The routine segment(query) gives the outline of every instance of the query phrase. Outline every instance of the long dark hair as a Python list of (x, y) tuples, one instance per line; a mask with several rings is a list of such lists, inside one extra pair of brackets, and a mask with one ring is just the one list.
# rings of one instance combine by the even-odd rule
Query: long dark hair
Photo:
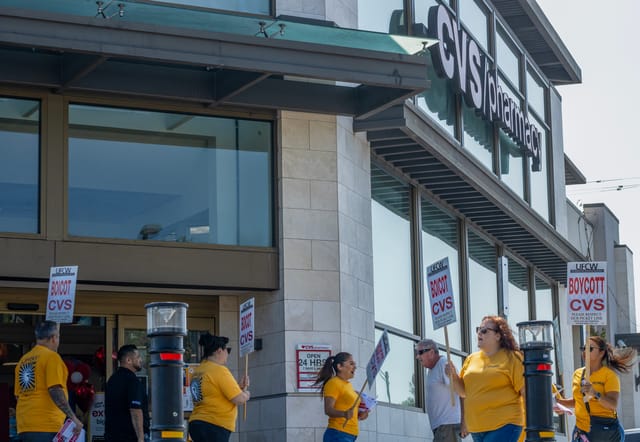
[(325, 361), (323, 366), (320, 370), (314, 383), (314, 387), (315, 386), (321, 385), (321, 392), (324, 392), (324, 388), (327, 381), (337, 374), (337, 366), (345, 363), (348, 359), (352, 358), (352, 354), (345, 352), (341, 352), (333, 356), (328, 357)]
[(597, 346), (599, 350), (604, 351), (604, 354), (602, 360), (602, 364), (608, 366), (612, 369), (620, 373), (626, 373), (630, 372), (632, 368), (637, 355), (635, 349), (631, 347), (615, 348), (601, 337), (599, 336), (590, 336), (590, 341)]
[(199, 343), (202, 347), (203, 353), (203, 359), (207, 358), (207, 357), (212, 355), (215, 351), (221, 348), (224, 349), (229, 341), (229, 337), (211, 335), (208, 331), (200, 336)]

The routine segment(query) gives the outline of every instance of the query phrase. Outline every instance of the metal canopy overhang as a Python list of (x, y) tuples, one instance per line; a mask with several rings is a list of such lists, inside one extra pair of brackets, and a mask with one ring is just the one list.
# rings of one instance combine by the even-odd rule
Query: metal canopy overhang
[(432, 123), (413, 105), (409, 103), (403, 106), (395, 106), (367, 120), (354, 123), (355, 130), (366, 131), (374, 158), (396, 171), (408, 177), (446, 206), (456, 211), (504, 245), (518, 256), (532, 264), (541, 272), (557, 282), (566, 283), (567, 262), (584, 260), (583, 256), (549, 224), (539, 216), (521, 199), (510, 190), (490, 171), (463, 149), (452, 145), (450, 139), (441, 131), (434, 128)]
[[(386, 50), (391, 44), (381, 45), (384, 50), (372, 50), (342, 45), (323, 44), (194, 29), (178, 28), (150, 23), (111, 20), (32, 9), (0, 7), (0, 83), (47, 87), (58, 93), (66, 91), (97, 92), (195, 102), (211, 108), (219, 105), (244, 106), (346, 115), (364, 118), (425, 90), (429, 84), (426, 78), (427, 61), (424, 55), (403, 54)], [(328, 28), (323, 35), (329, 35), (333, 32), (351, 35), (362, 31)], [(260, 21), (254, 17), (241, 17), (245, 20)], [(386, 36), (374, 35), (378, 42)], [(356, 34), (359, 39), (371, 37)]]

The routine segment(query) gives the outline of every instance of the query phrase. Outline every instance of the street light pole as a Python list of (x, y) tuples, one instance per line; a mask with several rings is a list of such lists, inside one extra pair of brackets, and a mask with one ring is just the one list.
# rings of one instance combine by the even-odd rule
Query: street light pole
[(186, 316), (187, 304), (178, 302), (156, 302), (145, 305), (147, 312), (147, 335), (150, 339), (150, 361), (152, 417), (151, 432), (151, 442), (183, 442), (185, 438), (185, 432), (182, 394), (183, 390), (183, 337), (187, 336)]
[(552, 364), (550, 352), (553, 348), (552, 337), (553, 323), (549, 321), (529, 321), (517, 323), (520, 349), (524, 352), (524, 368), (526, 399), (526, 442), (550, 442), (554, 440), (552, 389)]

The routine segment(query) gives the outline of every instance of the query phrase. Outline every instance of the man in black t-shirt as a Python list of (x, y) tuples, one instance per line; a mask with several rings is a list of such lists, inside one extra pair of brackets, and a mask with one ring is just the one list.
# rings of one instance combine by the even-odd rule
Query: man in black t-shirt
[(148, 435), (149, 428), (148, 403), (144, 387), (135, 373), (142, 369), (141, 357), (135, 345), (124, 345), (118, 351), (119, 368), (108, 380), (105, 393), (105, 442), (145, 442), (145, 431)]

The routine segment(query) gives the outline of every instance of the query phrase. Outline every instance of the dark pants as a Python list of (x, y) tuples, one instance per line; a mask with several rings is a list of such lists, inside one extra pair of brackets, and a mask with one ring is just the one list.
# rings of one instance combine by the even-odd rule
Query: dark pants
[(189, 433), (193, 442), (228, 442), (230, 437), (231, 432), (228, 430), (219, 426), (202, 421), (196, 420), (189, 423)]
[(52, 433), (48, 432), (23, 432), (19, 434), (20, 442), (51, 442), (57, 433), (55, 432)]

